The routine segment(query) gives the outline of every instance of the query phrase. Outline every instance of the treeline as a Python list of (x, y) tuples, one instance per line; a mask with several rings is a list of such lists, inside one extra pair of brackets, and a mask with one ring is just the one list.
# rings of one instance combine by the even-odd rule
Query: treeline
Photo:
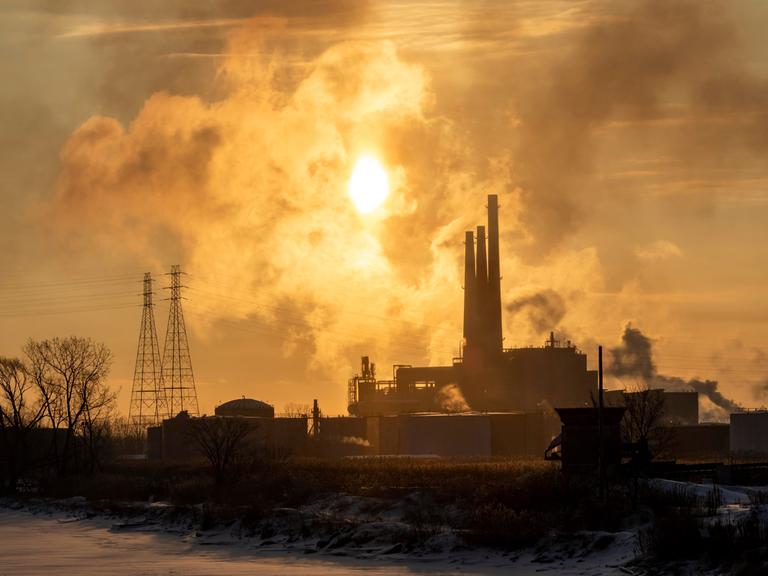
[(106, 379), (112, 365), (112, 354), (104, 344), (80, 337), (67, 337), (39, 341), (30, 339), (24, 346), (22, 358), (0, 357), (0, 483), (3, 493), (18, 490), (20, 479), (41, 482), (73, 474), (94, 473), (117, 438), (135, 442), (141, 447), (140, 431), (131, 430), (127, 423), (116, 418), (115, 408), (116, 394), (108, 387)]

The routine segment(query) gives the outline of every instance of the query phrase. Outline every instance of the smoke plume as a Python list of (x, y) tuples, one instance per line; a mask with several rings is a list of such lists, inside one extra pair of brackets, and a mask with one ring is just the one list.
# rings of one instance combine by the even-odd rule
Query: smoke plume
[(554, 330), (558, 325), (566, 313), (565, 301), (555, 290), (547, 289), (514, 298), (505, 308), (513, 316), (523, 314), (535, 332), (539, 333)]
[(619, 378), (625, 377), (638, 378), (647, 383), (652, 382), (656, 376), (656, 368), (652, 358), (652, 341), (638, 329), (628, 323), (622, 336), (622, 345), (609, 350), (608, 373)]
[(353, 436), (345, 436), (341, 438), (341, 444), (350, 444), (359, 446), (364, 447), (370, 447), (371, 445), (368, 440), (359, 437)]
[(703, 380), (696, 378), (688, 380), (678, 377), (659, 374), (653, 360), (652, 341), (638, 329), (628, 323), (622, 336), (622, 345), (609, 350), (609, 361), (606, 372), (620, 379), (634, 379), (650, 387), (656, 387), (671, 390), (679, 390), (692, 389), (708, 399), (715, 405), (727, 413), (739, 410), (740, 406), (732, 400), (726, 397), (720, 392), (718, 382), (713, 380)]
[(435, 400), (442, 411), (450, 413), (468, 412), (470, 408), (457, 384), (449, 384), (440, 388), (435, 396)]

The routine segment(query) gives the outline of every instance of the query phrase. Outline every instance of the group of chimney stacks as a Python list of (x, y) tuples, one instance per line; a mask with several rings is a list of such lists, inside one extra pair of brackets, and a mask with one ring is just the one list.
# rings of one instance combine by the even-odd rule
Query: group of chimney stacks
[(464, 326), (464, 356), (472, 355), (486, 357), (502, 351), (503, 345), (501, 309), (500, 266), (498, 213), (498, 195), (488, 195), (488, 235), (486, 241), (486, 226), (478, 226), (476, 239), (473, 231), (467, 231), (465, 237)]

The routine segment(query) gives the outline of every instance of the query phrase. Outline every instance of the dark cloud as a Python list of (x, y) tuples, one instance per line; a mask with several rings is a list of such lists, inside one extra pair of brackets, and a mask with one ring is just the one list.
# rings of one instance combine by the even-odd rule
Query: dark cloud
[[(631, 8), (597, 15), (571, 38), (559, 38), (570, 49), (559, 50), (515, 91), (517, 126), (511, 131), (518, 139), (511, 158), (513, 174), (522, 191), (523, 207), (522, 218), (533, 237), (535, 248), (551, 249), (581, 226), (602, 185), (594, 177), (603, 174), (606, 166), (644, 157), (651, 148), (656, 157), (677, 159), (674, 181), (701, 179), (702, 170), (709, 171), (714, 160), (718, 166), (742, 167), (747, 158), (761, 158), (768, 142), (768, 113), (765, 109), (768, 84), (745, 65), (746, 55), (740, 46), (727, 3), (705, 3), (683, 0), (664, 2), (653, 0), (622, 5)], [(630, 127), (632, 140), (615, 134)], [(644, 174), (642, 181), (647, 184), (655, 176)], [(661, 176), (658, 185), (670, 187)], [(734, 155), (734, 144), (741, 149)]]
[(341, 26), (367, 12), (369, 3), (365, 0), (301, 0), (294, 2), (282, 2), (278, 0), (262, 0), (258, 2), (247, 0), (208, 0), (204, 1), (176, 0), (167, 0), (160, 2), (153, 0), (111, 0), (107, 2), (100, 0), (68, 0), (63, 2), (58, 0), (9, 0), (3, 4), (6, 11), (19, 10), (33, 10), (56, 14), (71, 14), (110, 18), (163, 19), (197, 19), (219, 17), (247, 18), (255, 15), (276, 14), (332, 20)]

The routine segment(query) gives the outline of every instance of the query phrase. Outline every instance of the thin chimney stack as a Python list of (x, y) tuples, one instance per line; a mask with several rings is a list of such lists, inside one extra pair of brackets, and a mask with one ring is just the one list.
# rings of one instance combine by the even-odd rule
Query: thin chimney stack
[(465, 252), (464, 299), (464, 338), (466, 343), (474, 339), (475, 311), (476, 283), (475, 256), (474, 235), (473, 231), (466, 231), (465, 236)]
[(488, 325), (488, 341), (491, 349), (501, 350), (503, 346), (502, 333), (500, 274), (499, 228), (498, 219), (498, 195), (488, 195), (488, 292), (487, 303)]

